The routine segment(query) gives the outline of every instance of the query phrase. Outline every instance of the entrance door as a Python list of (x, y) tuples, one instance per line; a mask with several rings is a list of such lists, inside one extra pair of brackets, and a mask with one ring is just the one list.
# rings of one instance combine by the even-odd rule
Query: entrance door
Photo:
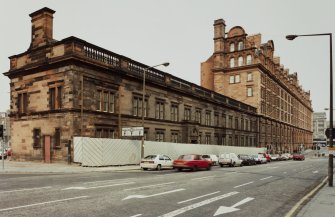
[(51, 145), (51, 136), (45, 135), (44, 138), (44, 159), (45, 163), (51, 163), (51, 147), (50, 149)]

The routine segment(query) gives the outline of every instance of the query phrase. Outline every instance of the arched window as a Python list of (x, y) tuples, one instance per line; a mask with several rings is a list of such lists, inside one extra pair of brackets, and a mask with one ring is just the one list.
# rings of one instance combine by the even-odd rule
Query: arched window
[(244, 49), (244, 45), (242, 41), (241, 41), (239, 42), (238, 43), (238, 50), (240, 50)]
[(233, 52), (235, 49), (235, 45), (236, 44), (232, 43), (230, 45), (230, 52)]
[(247, 55), (247, 60), (246, 64), (248, 65), (252, 64), (252, 59), (251, 55)]
[(230, 61), (230, 67), (232, 67), (230, 68), (235, 67), (234, 58), (231, 58)]
[(241, 55), (238, 59), (238, 66), (243, 66), (243, 57)]

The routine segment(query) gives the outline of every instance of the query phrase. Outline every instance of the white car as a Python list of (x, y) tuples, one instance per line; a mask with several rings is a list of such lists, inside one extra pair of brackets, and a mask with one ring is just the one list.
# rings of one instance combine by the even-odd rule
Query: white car
[(260, 164), (267, 163), (267, 159), (261, 154), (256, 154), (258, 155), (251, 155), (251, 157), (255, 160), (257, 164)]
[(212, 165), (218, 165), (219, 160), (218, 156), (214, 154), (211, 154), (209, 155), (212, 161)]
[(222, 168), (224, 165), (233, 166), (231, 167), (238, 166), (242, 166), (242, 159), (241, 161), (235, 153), (224, 153), (220, 155), (219, 160), (219, 164)]
[(145, 157), (145, 158), (141, 160), (140, 167), (144, 170), (153, 169), (160, 170), (164, 168), (167, 168), (172, 169), (173, 167), (173, 163), (170, 157), (169, 157), (165, 155), (159, 154), (157, 155), (149, 155)]

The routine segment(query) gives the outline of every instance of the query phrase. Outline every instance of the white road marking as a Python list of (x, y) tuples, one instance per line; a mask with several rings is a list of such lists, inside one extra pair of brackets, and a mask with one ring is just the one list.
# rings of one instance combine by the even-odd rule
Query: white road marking
[(187, 202), (198, 199), (204, 197), (215, 194), (219, 193), (221, 191), (218, 191), (204, 195), (193, 198), (179, 202), (177, 203), (179, 204)]
[(266, 167), (269, 169), (275, 169), (279, 167), (277, 167)]
[(131, 217), (135, 217), (142, 216), (142, 214), (136, 214), (138, 215), (129, 216)]
[(61, 190), (81, 190), (94, 189), (101, 188), (110, 187), (124, 185), (134, 184), (136, 182), (129, 182), (127, 183), (120, 183), (108, 185), (99, 186), (87, 187), (71, 187), (63, 189)]
[(156, 196), (165, 195), (163, 194), (168, 194), (180, 191), (187, 190), (185, 189), (181, 188), (183, 189), (177, 189), (165, 192), (163, 192), (151, 195), (131, 195), (121, 200), (126, 200), (134, 198), (138, 198), (140, 199), (152, 197)]
[(247, 185), (251, 184), (255, 181), (251, 181), (251, 182), (246, 183), (233, 187), (236, 188), (237, 188)]
[(205, 176), (207, 177), (202, 177), (190, 179), (193, 180), (199, 180), (211, 178), (215, 177), (216, 176)]
[(20, 189), (14, 190), (4, 191), (0, 191), (0, 193), (9, 193), (13, 192), (28, 191), (36, 190), (43, 189), (47, 189), (52, 187), (50, 186), (45, 186), (47, 187), (33, 188)]
[(77, 197), (69, 198), (57, 200), (44, 202), (32, 204), (20, 206), (8, 208), (0, 209), (0, 212), (12, 210), (23, 208), (35, 206), (47, 204), (59, 202), (62, 202), (72, 200), (86, 198), (89, 196), (81, 196)]
[(274, 176), (270, 176), (266, 177), (259, 180), (265, 180), (273, 177)]
[(285, 174), (288, 172), (283, 172)]
[(318, 173), (320, 171), (315, 170), (317, 171), (313, 171), (314, 174)]
[(169, 183), (164, 183), (158, 184), (150, 185), (139, 187), (134, 188), (124, 189), (125, 191), (132, 190), (140, 189), (145, 188), (157, 186), (167, 185), (175, 183), (176, 182), (167, 182)]
[(209, 204), (218, 200), (220, 200), (224, 198), (232, 196), (239, 193), (239, 192), (234, 191), (236, 192), (232, 192), (225, 194), (212, 198), (187, 206), (180, 209), (175, 210), (169, 213), (163, 215), (158, 217), (173, 217), (181, 214), (193, 209)]
[(128, 179), (116, 179), (106, 180), (94, 181), (88, 182), (84, 182), (84, 184), (100, 183), (109, 182), (124, 181), (129, 181), (134, 180), (134, 178), (130, 178)]
[(246, 198), (230, 207), (222, 206), (221, 205), (215, 213), (214, 216), (215, 216), (227, 213), (237, 211), (241, 209), (236, 208), (236, 207), (248, 202), (252, 200), (254, 200), (254, 198), (246, 197), (248, 198)]

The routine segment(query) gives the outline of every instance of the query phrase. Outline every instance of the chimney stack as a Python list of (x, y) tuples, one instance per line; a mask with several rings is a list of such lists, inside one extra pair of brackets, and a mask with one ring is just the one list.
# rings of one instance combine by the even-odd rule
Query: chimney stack
[(30, 48), (32, 49), (43, 46), (47, 44), (53, 40), (53, 14), (56, 12), (51, 9), (46, 7), (43, 8), (30, 14), (32, 26), (32, 32), (31, 43)]

